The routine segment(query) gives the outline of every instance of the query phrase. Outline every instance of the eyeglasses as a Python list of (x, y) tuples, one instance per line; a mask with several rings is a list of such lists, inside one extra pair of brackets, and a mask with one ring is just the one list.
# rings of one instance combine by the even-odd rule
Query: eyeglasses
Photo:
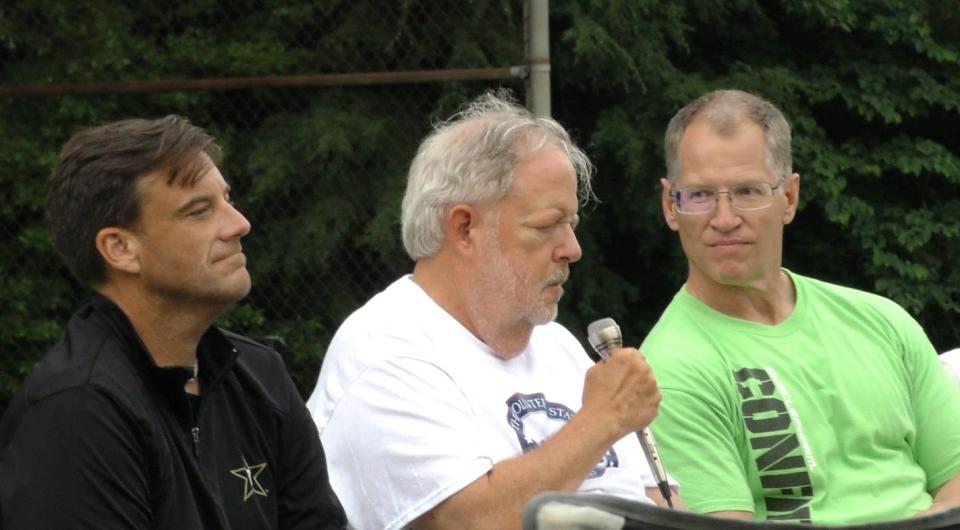
[(715, 210), (721, 194), (727, 194), (733, 208), (742, 211), (760, 210), (769, 207), (773, 202), (773, 192), (782, 186), (782, 182), (775, 185), (765, 182), (751, 182), (733, 186), (724, 192), (712, 187), (690, 187), (680, 188), (671, 194), (674, 199), (677, 212), (685, 214), (707, 214)]

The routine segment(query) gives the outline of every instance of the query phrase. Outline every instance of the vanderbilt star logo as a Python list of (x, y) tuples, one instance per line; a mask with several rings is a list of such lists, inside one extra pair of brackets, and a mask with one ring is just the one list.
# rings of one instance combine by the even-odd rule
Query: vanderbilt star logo
[(252, 466), (247, 463), (244, 456), (242, 457), (243, 463), (243, 467), (231, 470), (230, 473), (238, 477), (244, 481), (244, 501), (247, 501), (252, 495), (268, 496), (268, 492), (259, 482), (257, 477), (263, 472), (267, 465), (266, 463), (256, 464)]

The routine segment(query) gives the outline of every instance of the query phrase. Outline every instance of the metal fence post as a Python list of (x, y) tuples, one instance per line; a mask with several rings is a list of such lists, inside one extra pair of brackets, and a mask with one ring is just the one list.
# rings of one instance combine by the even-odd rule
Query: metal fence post
[(526, 95), (527, 105), (536, 116), (545, 117), (551, 117), (550, 53), (549, 48), (549, 0), (525, 0), (525, 34), (526, 62), (529, 68), (529, 74), (526, 81)]

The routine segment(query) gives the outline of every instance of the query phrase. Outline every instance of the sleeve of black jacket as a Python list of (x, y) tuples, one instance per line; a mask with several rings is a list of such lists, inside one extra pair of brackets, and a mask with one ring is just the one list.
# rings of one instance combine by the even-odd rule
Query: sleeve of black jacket
[(241, 384), (247, 388), (248, 399), (258, 399), (253, 395), (262, 395), (262, 399), (274, 402), (281, 412), (276, 418), (279, 439), (273, 452), (278, 471), (274, 474), (279, 493), (277, 500), (279, 529), (288, 530), (341, 529), (347, 526), (345, 513), (329, 482), (325, 456), (316, 426), (289, 374), (282, 356), (276, 351), (241, 335), (225, 331), (225, 335), (235, 344), (240, 353), (238, 360), (237, 377), (245, 382)]
[(287, 376), (285, 380), (289, 388), (290, 404), (290, 415), (283, 429), (283, 450), (280, 455), (282, 470), (280, 474), (281, 496), (279, 503), (280, 527), (286, 529), (340, 529), (346, 527), (346, 517), (339, 501), (329, 484), (325, 456), (315, 424), (291, 379)]
[[(3, 466), (0, 482), (0, 496), (4, 503), (0, 510), (0, 520), (6, 530), (50, 528), (142, 529), (151, 528), (148, 479), (146, 473), (149, 468), (140, 450), (141, 444), (133, 435), (137, 430), (110, 397), (92, 385), (71, 388), (44, 398), (30, 407), (29, 413), (24, 415), (5, 453), (0, 456)], [(12, 407), (21, 406), (14, 401)]]

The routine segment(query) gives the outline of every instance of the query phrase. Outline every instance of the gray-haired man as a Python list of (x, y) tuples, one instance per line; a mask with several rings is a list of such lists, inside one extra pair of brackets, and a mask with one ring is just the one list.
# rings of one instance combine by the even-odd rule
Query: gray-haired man
[(412, 164), (403, 205), (403, 241), (416, 265), (413, 274), (398, 280), (346, 320), (334, 337), (309, 404), (331, 462), (331, 482), (344, 504), (350, 523), (359, 528), (519, 528), (523, 506), (534, 494), (548, 490), (611, 492), (649, 502), (659, 496), (634, 433), (649, 424), (657, 411), (660, 396), (648, 365), (634, 349), (617, 350), (607, 362), (594, 366), (576, 339), (554, 320), (571, 264), (582, 256), (575, 232), (580, 201), (590, 195), (591, 164), (556, 121), (532, 117), (526, 110), (487, 93), (426, 138)]

